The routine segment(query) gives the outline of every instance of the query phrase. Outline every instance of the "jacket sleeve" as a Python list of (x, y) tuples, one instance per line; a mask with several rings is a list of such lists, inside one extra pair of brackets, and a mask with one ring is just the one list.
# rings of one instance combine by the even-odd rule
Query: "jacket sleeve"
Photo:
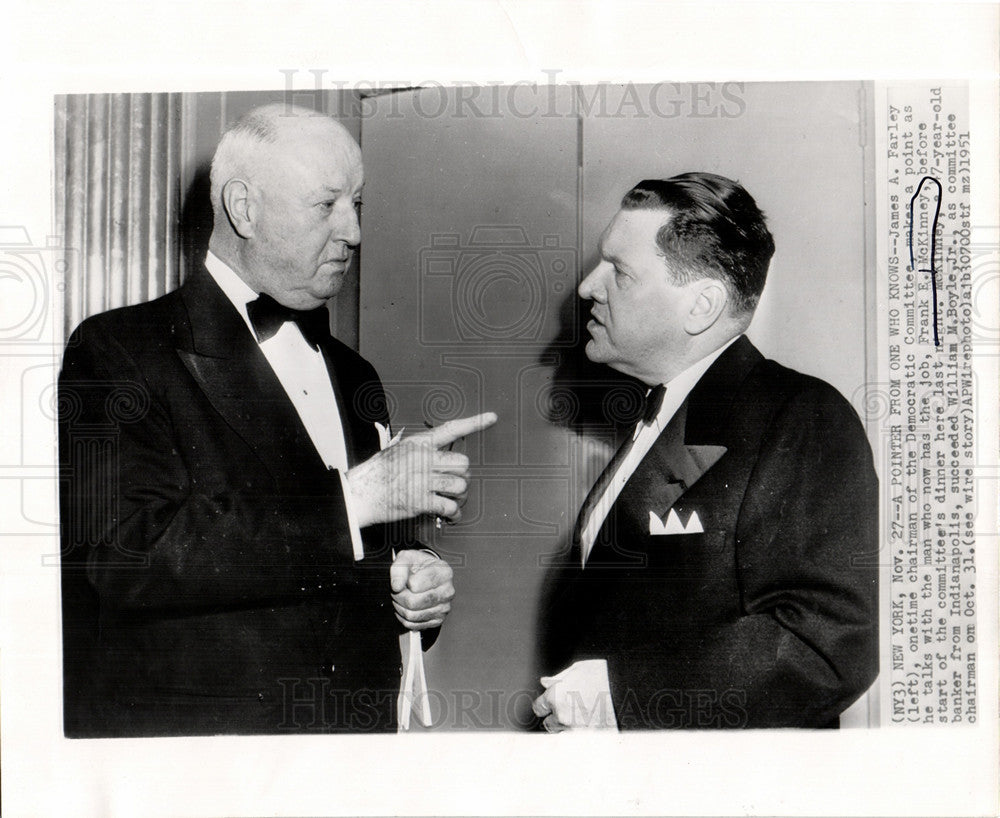
[(82, 572), (98, 594), (103, 610), (175, 609), (179, 611), (202, 610), (330, 592), (334, 584), (355, 582), (360, 572), (375, 568), (355, 563), (340, 480), (335, 472), (290, 486), (258, 481), (212, 489), (188, 470), (167, 401), (151, 387), (135, 357), (110, 333), (88, 324), (86, 333), (76, 332), (67, 347), (59, 382), (62, 559), (65, 570)]
[[(854, 410), (832, 387), (821, 385), (796, 394), (778, 411), (761, 441), (759, 456), (742, 503), (734, 543), (741, 615), (709, 630), (697, 644), (671, 644), (670, 661), (683, 666), (691, 689), (682, 694), (713, 696), (715, 712), (725, 716), (717, 726), (778, 727), (826, 727), (869, 687), (877, 674), (877, 483), (870, 448)], [(658, 683), (655, 667), (612, 665), (612, 691), (633, 688), (643, 701), (656, 700)]]

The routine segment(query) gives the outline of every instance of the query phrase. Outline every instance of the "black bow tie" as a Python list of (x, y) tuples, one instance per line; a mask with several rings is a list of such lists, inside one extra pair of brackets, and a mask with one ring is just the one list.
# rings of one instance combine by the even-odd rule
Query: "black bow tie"
[(291, 321), (297, 324), (304, 338), (314, 349), (318, 349), (321, 342), (330, 336), (329, 327), (329, 313), (325, 305), (311, 310), (296, 310), (282, 305), (266, 294), (261, 294), (258, 299), (247, 304), (247, 311), (259, 343), (263, 343), (272, 337), (286, 321)]
[(666, 392), (666, 388), (663, 384), (659, 384), (648, 393), (644, 401), (642, 420), (643, 423), (648, 425), (655, 419), (659, 412)]

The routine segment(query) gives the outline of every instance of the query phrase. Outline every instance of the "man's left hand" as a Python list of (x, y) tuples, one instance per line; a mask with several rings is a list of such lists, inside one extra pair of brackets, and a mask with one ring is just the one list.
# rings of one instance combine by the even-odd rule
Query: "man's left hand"
[(533, 713), (543, 719), (543, 727), (549, 732), (560, 732), (567, 729), (589, 728), (594, 729), (617, 727), (612, 701), (606, 659), (579, 661), (552, 677), (541, 677), (540, 682), (546, 690), (533, 702)]
[(452, 568), (444, 561), (432, 553), (416, 550), (404, 550), (399, 553), (390, 568), (390, 581), (393, 604), (397, 618), (408, 630), (422, 630), (439, 627), (449, 612), (455, 592), (452, 582), (453, 575)]

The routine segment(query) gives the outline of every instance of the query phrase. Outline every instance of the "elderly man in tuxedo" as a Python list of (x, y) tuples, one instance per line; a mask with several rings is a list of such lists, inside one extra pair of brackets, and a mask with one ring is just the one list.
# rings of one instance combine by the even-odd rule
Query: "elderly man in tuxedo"
[(877, 481), (865, 432), (850, 404), (828, 384), (765, 359), (744, 335), (761, 294), (775, 245), (755, 201), (737, 182), (709, 173), (688, 173), (665, 180), (644, 181), (631, 190), (600, 239), (600, 261), (581, 283), (578, 295), (592, 302), (587, 357), (640, 380), (649, 388), (644, 414), (588, 495), (578, 518), (571, 560), (557, 583), (543, 626), (548, 672), (534, 708), (546, 728), (836, 727), (840, 713), (865, 691), (877, 674)]
[(253, 110), (228, 130), (216, 150), (211, 175), (214, 223), (207, 257), (178, 290), (152, 302), (94, 316), (81, 324), (68, 343), (60, 378), (60, 429), (65, 731), (68, 736), (127, 736), (180, 734), (381, 731), (397, 728), (398, 705), (408, 706), (414, 683), (423, 667), (416, 633), (432, 638), (448, 613), (454, 592), (449, 565), (402, 535), (397, 522), (426, 513), (456, 520), (467, 489), (468, 458), (446, 450), (448, 444), (495, 421), (491, 414), (458, 420), (400, 441), (391, 438), (382, 387), (372, 365), (330, 335), (326, 302), (339, 292), (360, 239), (359, 212), (363, 173), (359, 146), (339, 123), (315, 112), (278, 105)]

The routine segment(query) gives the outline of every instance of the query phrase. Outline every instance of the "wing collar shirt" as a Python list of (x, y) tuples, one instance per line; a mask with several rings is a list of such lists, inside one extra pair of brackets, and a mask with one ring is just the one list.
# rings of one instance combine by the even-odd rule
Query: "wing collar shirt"
[[(328, 370), (321, 349), (315, 349), (307, 342), (296, 324), (290, 321), (283, 324), (272, 337), (258, 345), (281, 384), (303, 423), (314, 446), (329, 469), (336, 470), (342, 483), (355, 560), (363, 559), (364, 551), (360, 533), (350, 501), (350, 494), (345, 475), (349, 465), (343, 428)], [(206, 268), (240, 314), (255, 341), (257, 337), (246, 306), (260, 296), (225, 263), (209, 251), (205, 261)]]

